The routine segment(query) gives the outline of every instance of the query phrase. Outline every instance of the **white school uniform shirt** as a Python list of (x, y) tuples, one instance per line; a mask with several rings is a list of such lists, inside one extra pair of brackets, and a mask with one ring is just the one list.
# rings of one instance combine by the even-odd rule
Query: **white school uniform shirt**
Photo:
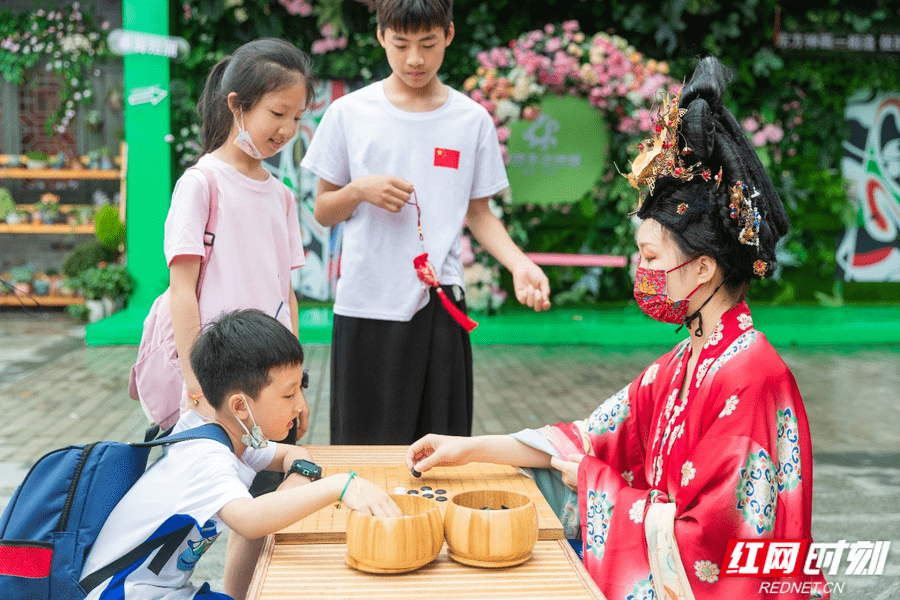
[[(230, 448), (214, 440), (201, 439), (179, 442), (165, 448), (165, 453), (144, 473), (116, 506), (103, 526), (87, 558), (82, 577), (101, 569), (151, 538), (186, 525), (192, 526), (188, 535), (177, 546), (170, 549), (163, 546), (152, 551), (147, 558), (124, 569), (93, 589), (85, 600), (103, 600), (117, 598), (128, 600), (187, 600), (192, 598), (200, 587), (190, 581), (195, 564), (227, 526), (218, 517), (218, 511), (232, 500), (251, 497), (247, 490), (256, 472), (240, 460)], [(184, 428), (191, 423), (199, 424), (203, 422), (196, 413), (190, 411), (182, 416), (177, 425)]]
[[(509, 186), (494, 123), (485, 108), (452, 88), (446, 103), (434, 111), (409, 113), (394, 106), (386, 97), (382, 80), (336, 100), (329, 106), (300, 165), (330, 183), (341, 186), (366, 175), (393, 175), (413, 184), (420, 207), (425, 250), (442, 284), (464, 286), (460, 234), (471, 199), (489, 197)], [(428, 301), (427, 288), (418, 280), (412, 260), (424, 251), (417, 230), (416, 206), (408, 204), (397, 214), (363, 201), (345, 222), (334, 313), (352, 317), (408, 322)]]

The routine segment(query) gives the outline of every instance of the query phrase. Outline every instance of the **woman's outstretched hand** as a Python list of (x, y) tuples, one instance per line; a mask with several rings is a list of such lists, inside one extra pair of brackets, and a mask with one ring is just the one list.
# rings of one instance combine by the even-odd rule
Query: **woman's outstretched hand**
[(473, 438), (428, 434), (411, 445), (407, 451), (406, 460), (407, 467), (420, 473), (425, 472), (436, 466), (457, 466), (466, 464), (471, 461), (474, 448)]

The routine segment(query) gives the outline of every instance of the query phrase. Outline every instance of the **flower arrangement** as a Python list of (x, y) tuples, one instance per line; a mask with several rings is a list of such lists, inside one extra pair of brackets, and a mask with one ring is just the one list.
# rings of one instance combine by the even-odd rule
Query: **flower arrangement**
[(530, 31), (509, 43), (509, 47), (500, 47), (479, 53), (478, 58), (480, 65), (475, 74), (465, 81), (464, 88), (471, 98), (486, 108), (495, 120), (505, 161), (509, 161), (506, 145), (510, 132), (508, 125), (520, 119), (532, 121), (539, 117), (541, 98), (547, 95), (573, 95), (586, 98), (618, 132), (633, 136), (650, 131), (654, 126), (653, 104), (661, 92), (677, 93), (681, 85), (668, 77), (668, 63), (645, 58), (621, 37), (601, 32), (589, 37), (582, 32), (577, 21), (566, 21), (560, 25), (548, 24), (541, 30)]
[(85, 74), (96, 60), (110, 55), (104, 37), (110, 26), (107, 21), (97, 26), (91, 10), (86, 10), (78, 1), (55, 9), (37, 8), (30, 12), (20, 13), (0, 11), (0, 72), (5, 80), (20, 84), (24, 84), (26, 71), (43, 62), (46, 71), (58, 73), (62, 84), (59, 93), (60, 105), (52, 112), (47, 121), (47, 132), (64, 133), (75, 114), (77, 104), (87, 104), (92, 99), (93, 93)]

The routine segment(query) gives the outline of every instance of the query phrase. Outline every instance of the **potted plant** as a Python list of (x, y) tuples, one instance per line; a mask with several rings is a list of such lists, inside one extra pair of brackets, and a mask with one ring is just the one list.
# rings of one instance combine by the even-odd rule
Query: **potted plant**
[(35, 151), (30, 151), (26, 153), (27, 163), (27, 168), (32, 169), (46, 169), (50, 157), (46, 153)]
[(34, 268), (29, 265), (22, 265), (24, 266), (13, 267), (10, 271), (10, 279), (13, 283), (16, 291), (23, 294), (30, 294), (32, 289), (31, 285), (34, 275)]
[(92, 323), (102, 319), (106, 314), (104, 303), (102, 299), (106, 291), (106, 284), (102, 270), (99, 265), (85, 269), (80, 275), (69, 280), (68, 284), (79, 291), (85, 298), (85, 305), (88, 310), (88, 321)]
[(99, 155), (99, 168), (103, 170), (108, 170), (113, 169), (113, 163), (111, 157), (111, 152), (108, 146), (104, 146), (98, 149)]
[(35, 295), (40, 296), (47, 296), (50, 292), (50, 279), (43, 273), (37, 273), (32, 280), (32, 289)]
[(52, 224), (56, 222), (60, 214), (59, 196), (50, 192), (40, 195), (40, 211), (42, 223)]
[(109, 315), (110, 314), (125, 307), (125, 303), (133, 288), (134, 282), (125, 264), (113, 264), (104, 266), (106, 287), (106, 295), (104, 298)]
[(28, 221), (29, 216), (28, 212), (21, 209), (16, 209), (6, 215), (6, 222), (11, 225), (19, 224)]
[(101, 114), (99, 110), (94, 109), (89, 111), (85, 117), (85, 123), (89, 131), (97, 134), (102, 129), (103, 123)]
[(49, 296), (62, 295), (58, 293), (64, 282), (64, 280), (57, 269), (53, 268), (47, 268), (44, 274), (49, 282)]
[(7, 188), (0, 188), (0, 221), (6, 220), (9, 214), (16, 212), (16, 204), (10, 192)]

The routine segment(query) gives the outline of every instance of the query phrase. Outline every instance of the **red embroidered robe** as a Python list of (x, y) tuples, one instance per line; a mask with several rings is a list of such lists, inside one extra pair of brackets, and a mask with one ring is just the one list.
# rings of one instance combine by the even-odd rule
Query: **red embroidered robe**
[(727, 567), (726, 546), (731, 538), (771, 539), (800, 538), (811, 540), (812, 488), (812, 457), (807, 416), (793, 375), (763, 335), (754, 329), (748, 306), (744, 302), (724, 314), (699, 355), (695, 376), (684, 403), (678, 397), (692, 349), (687, 339), (647, 368), (639, 378), (600, 406), (586, 421), (559, 424), (538, 430), (563, 458), (586, 454), (579, 467), (577, 505), (568, 508), (579, 512), (586, 568), (609, 600), (661, 600), (653, 591), (643, 519), (652, 502), (675, 502), (674, 533), (682, 563), (695, 599), (809, 598), (828, 597), (823, 576), (773, 580), (810, 583), (811, 594), (760, 594), (762, 579), (721, 577)]

